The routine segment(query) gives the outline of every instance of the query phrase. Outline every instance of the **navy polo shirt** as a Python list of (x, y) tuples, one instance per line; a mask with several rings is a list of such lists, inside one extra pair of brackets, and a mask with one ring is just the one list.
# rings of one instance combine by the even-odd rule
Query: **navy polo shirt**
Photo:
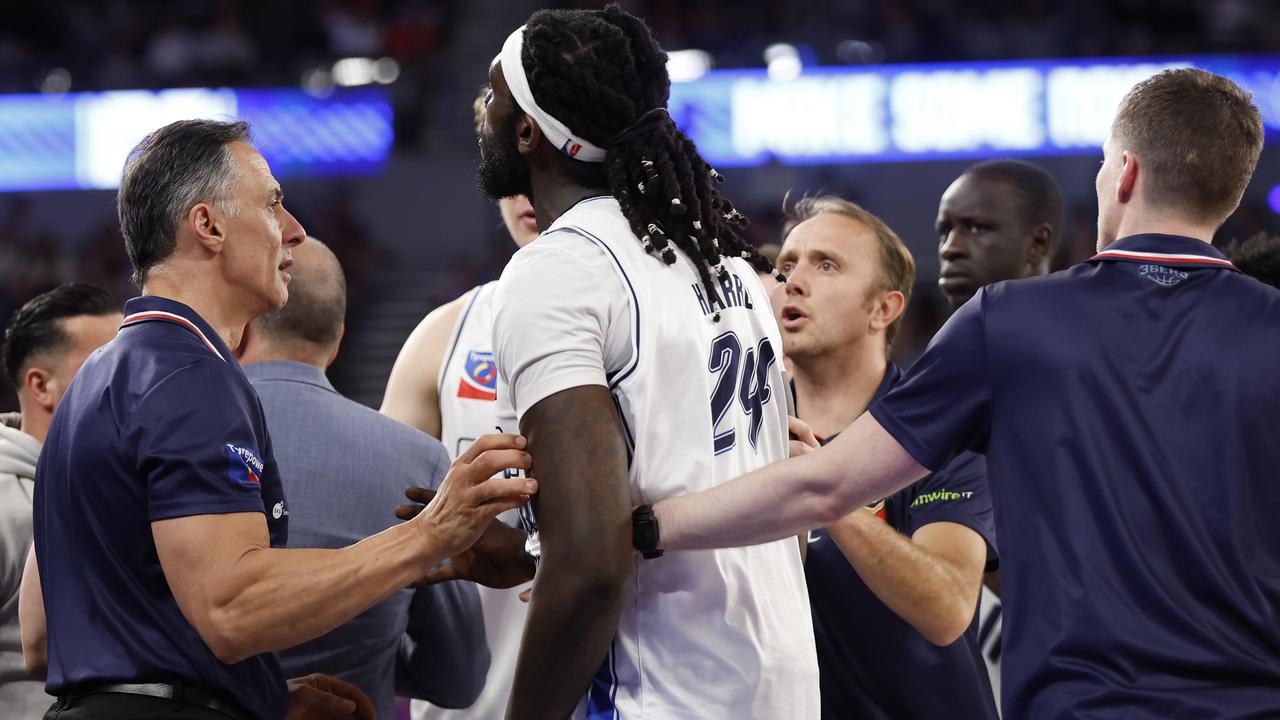
[[(945, 648), (934, 645), (874, 595), (824, 529), (810, 532), (805, 572), (812, 610), (820, 674), (822, 716), (834, 720), (902, 720), (952, 717), (968, 720), (994, 719), (999, 717), (977, 634), (977, 611), (966, 633)], [(923, 526), (938, 522), (954, 522), (971, 528), (985, 540), (989, 549), (988, 570), (995, 567), (995, 530), (983, 456), (967, 451), (942, 469), (885, 499), (883, 520), (908, 538)], [(891, 363), (872, 400), (881, 398), (900, 380), (900, 371)]]
[(1280, 718), (1280, 388), (1280, 292), (1236, 272), (1220, 252), (1193, 238), (1141, 234), (1121, 239), (1091, 260), (1054, 275), (987, 286), (953, 315), (897, 388), (869, 409), (873, 415), (923, 467), (936, 469), (964, 449), (986, 450), (1000, 540), (1004, 611), (1002, 704), (1006, 720), (1073, 718)]
[(273, 546), (283, 546), (287, 538), (287, 513), (263, 413), (255, 393), (228, 348), (208, 324), (186, 305), (159, 297), (140, 297), (127, 302), (125, 323), (116, 338), (88, 358), (72, 382), (55, 415), (38, 464), (34, 514), (35, 537), (48, 624), (49, 692), (55, 694), (77, 685), (113, 682), (185, 682), (227, 694), (257, 718), (278, 720), (286, 714), (289, 693), (275, 657), (266, 653), (229, 666), (219, 661), (181, 613), (159, 564), (150, 526), (153, 521), (203, 514), (265, 512)]

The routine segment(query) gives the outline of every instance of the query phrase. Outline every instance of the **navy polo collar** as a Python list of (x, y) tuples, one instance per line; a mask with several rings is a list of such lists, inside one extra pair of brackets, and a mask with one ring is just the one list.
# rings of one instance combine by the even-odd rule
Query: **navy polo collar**
[(1090, 258), (1088, 262), (1107, 261), (1136, 262), (1150, 264), (1183, 267), (1237, 269), (1219, 250), (1204, 242), (1190, 237), (1150, 233), (1128, 236), (1111, 243), (1107, 248)]
[(221, 338), (203, 318), (190, 307), (178, 301), (156, 296), (142, 296), (127, 301), (125, 307), (125, 318), (121, 325), (122, 329), (131, 325), (146, 322), (167, 322), (181, 326), (201, 340), (208, 349), (225, 362), (231, 362), (232, 354)]

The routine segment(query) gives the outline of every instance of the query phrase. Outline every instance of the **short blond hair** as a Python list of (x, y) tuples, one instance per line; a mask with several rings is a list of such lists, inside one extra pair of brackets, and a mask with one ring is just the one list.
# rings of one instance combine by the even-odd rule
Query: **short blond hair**
[[(903, 294), (904, 306), (909, 303), (915, 278), (915, 263), (912, 255), (898, 235), (882, 220), (856, 203), (834, 195), (804, 196), (788, 207), (788, 200), (784, 200), (784, 212), (786, 219), (783, 226), (782, 237), (783, 242), (797, 226), (805, 221), (822, 214), (835, 214), (850, 218), (868, 227), (876, 238), (879, 264), (877, 292), (897, 291)], [(886, 345), (891, 346), (906, 311), (886, 328)]]

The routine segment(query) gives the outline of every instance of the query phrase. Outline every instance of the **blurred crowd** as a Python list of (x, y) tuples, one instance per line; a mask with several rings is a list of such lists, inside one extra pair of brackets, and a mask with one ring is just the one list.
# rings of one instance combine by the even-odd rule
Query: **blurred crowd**
[[(1273, 48), (1280, 42), (1280, 6), (1267, 0), (1086, 0), (1060, 4), (1043, 0), (980, 0), (960, 4), (943, 0), (869, 0), (835, 3), (812, 0), (786, 2), (742, 2), (735, 0), (642, 0), (623, 4), (648, 20), (667, 48), (698, 48), (711, 52), (717, 67), (756, 67), (762, 65), (762, 50), (776, 42), (796, 43), (809, 62), (820, 64), (850, 64), (1140, 55), (1169, 55), (1194, 52), (1255, 52)], [(599, 4), (581, 1), (572, 4), (586, 8)]]
[[(304, 72), (324, 62), (348, 56), (389, 56), (400, 62), (412, 83), (431, 77), (430, 66), (447, 41), (459, 5), (452, 0), (184, 0), (163, 3), (72, 0), (56, 3), (0, 3), (0, 93), (242, 84), (296, 86)], [(1196, 52), (1259, 52), (1280, 44), (1280, 6), (1266, 0), (1082, 0), (1075, 2), (988, 0), (961, 4), (937, 0), (870, 0), (834, 4), (812, 0), (786, 2), (711, 0), (627, 0), (621, 5), (647, 19), (668, 49), (697, 48), (711, 52), (718, 67), (761, 67), (763, 49), (776, 41), (796, 43), (812, 63), (829, 64), (1174, 54)], [(559, 5), (593, 7), (601, 3), (576, 0)]]
[(104, 0), (74, 0), (56, 3), (4, 3), (0, 10), (0, 92), (32, 92), (41, 90), (53, 70), (61, 68), (69, 75), (62, 90), (94, 90), (247, 84), (273, 86), (297, 85), (303, 72), (323, 62), (350, 56), (391, 56), (409, 68), (427, 64), (443, 44), (454, 3), (444, 0), (310, 0), (306, 2), (226, 0), (184, 0), (177, 2), (108, 2)]

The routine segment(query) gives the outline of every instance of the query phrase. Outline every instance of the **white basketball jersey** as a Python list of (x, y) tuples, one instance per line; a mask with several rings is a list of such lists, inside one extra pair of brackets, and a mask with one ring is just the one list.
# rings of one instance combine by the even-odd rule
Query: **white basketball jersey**
[[(788, 455), (787, 418), (780, 335), (756, 271), (740, 258), (723, 262), (730, 274), (719, 282), (727, 306), (717, 323), (694, 265), (681, 252), (672, 266), (644, 252), (612, 197), (580, 202), (554, 223), (537, 242), (568, 232), (605, 253), (633, 310), (627, 327), (609, 327), (605, 333), (627, 333), (633, 351), (623, 367), (605, 368), (631, 450), (629, 481), (633, 505), (708, 489)], [(574, 717), (582, 718), (713, 718), (806, 719), (819, 717), (818, 669), (806, 585), (795, 538), (752, 547), (690, 552), (669, 552), (653, 561), (636, 557), (619, 626), (607, 658)]]
[[(441, 418), (441, 440), (454, 460), (478, 437), (496, 431), (496, 372), (492, 349), (492, 321), (491, 302), (496, 282), (490, 282), (476, 288), (460, 314), (442, 363), (438, 383)], [(528, 606), (518, 599), (519, 593), (528, 588), (527, 584), (511, 589), (494, 589), (477, 585), (491, 659), (484, 689), (472, 707), (460, 710), (443, 709), (417, 699), (411, 703), (411, 717), (415, 720), (499, 720), (504, 717), (513, 679)], [(511, 525), (518, 525), (518, 512), (510, 510), (499, 518)]]

